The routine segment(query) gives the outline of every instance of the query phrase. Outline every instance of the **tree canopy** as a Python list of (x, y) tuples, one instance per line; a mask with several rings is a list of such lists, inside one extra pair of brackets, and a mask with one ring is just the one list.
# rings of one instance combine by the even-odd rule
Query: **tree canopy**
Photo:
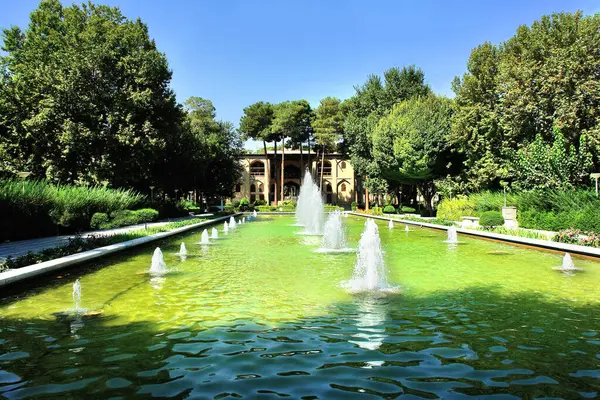
[[(186, 103), (187, 112), (178, 103), (170, 87), (171, 73), (165, 55), (159, 51), (148, 33), (148, 27), (140, 20), (129, 20), (116, 8), (89, 3), (65, 7), (57, 0), (42, 1), (32, 13), (26, 31), (15, 26), (2, 33), (4, 54), (0, 58), (0, 167), (8, 173), (25, 170), (31, 171), (34, 177), (64, 183), (97, 184), (146, 190), (149, 185), (164, 187), (179, 185), (190, 187), (196, 183), (191, 170), (196, 167), (199, 157), (209, 157), (215, 153), (197, 153), (218, 142), (222, 152), (228, 153), (239, 150), (239, 141), (232, 126), (214, 121), (215, 111), (210, 102), (194, 97)], [(221, 139), (215, 140), (216, 132), (220, 132)]]
[[(529, 26), (521, 26), (513, 37), (498, 46), (486, 43), (473, 50), (467, 64), (467, 74), (454, 80), (457, 108), (453, 118), (453, 140), (466, 157), (464, 170), (460, 177), (468, 189), (476, 190), (488, 187), (498, 187), (500, 180), (515, 181), (517, 187), (524, 176), (515, 173), (513, 153), (534, 143), (547, 143), (550, 148), (556, 140), (555, 129), (559, 130), (566, 150), (572, 147), (575, 152), (583, 151), (582, 158), (592, 157), (592, 162), (582, 165), (578, 163), (572, 164), (584, 168), (583, 174), (598, 168), (598, 153), (600, 141), (600, 121), (598, 112), (600, 101), (600, 15), (585, 16), (578, 12), (574, 14), (558, 13), (543, 17)], [(578, 175), (572, 171), (563, 177)]]

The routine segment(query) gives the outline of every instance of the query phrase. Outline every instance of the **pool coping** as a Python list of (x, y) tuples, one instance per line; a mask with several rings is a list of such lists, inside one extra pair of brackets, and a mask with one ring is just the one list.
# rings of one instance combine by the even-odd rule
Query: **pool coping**
[(82, 252), (16, 269), (10, 270), (0, 273), (0, 288), (4, 286), (68, 267), (121, 251), (145, 244), (194, 229), (205, 226), (208, 226), (228, 219), (233, 216), (239, 216), (239, 213), (234, 214), (203, 221), (196, 224), (188, 225), (165, 232), (161, 232), (147, 236), (126, 241)]
[[(580, 245), (555, 242), (547, 240), (535, 239), (509, 235), (483, 231), (455, 227), (457, 232), (462, 234), (489, 239), (516, 244), (556, 251), (565, 252), (596, 258), (600, 258), (600, 248), (589, 247)], [(440, 225), (424, 222), (420, 222), (373, 215), (369, 215), (353, 212), (347, 212), (348, 214), (361, 217), (379, 219), (379, 220), (392, 221), (414, 226), (420, 226), (440, 230), (447, 230), (449, 226)]]

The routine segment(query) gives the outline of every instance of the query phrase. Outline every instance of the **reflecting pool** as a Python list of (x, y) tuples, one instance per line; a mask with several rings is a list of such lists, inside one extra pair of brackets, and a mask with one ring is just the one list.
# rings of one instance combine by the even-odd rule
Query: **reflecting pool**
[[(562, 254), (538, 251), (459, 235), (458, 244), (446, 243), (446, 232), (415, 228), (407, 232), (401, 224), (389, 230), (385, 221), (377, 221), (390, 285), (400, 286), (400, 292), (386, 295), (350, 294), (341, 285), (352, 276), (356, 259), (355, 253), (317, 253), (323, 238), (296, 234), (293, 217), (262, 216), (225, 233), (218, 224), (219, 234), (210, 246), (200, 245), (201, 231), (159, 242), (169, 273), (159, 276), (148, 274), (155, 245), (101, 260), (97, 263), (48, 276), (45, 283), (4, 294), (0, 302), (0, 397), (12, 398), (282, 398), (426, 398), (520, 398), (525, 397), (592, 398), (600, 395), (600, 263), (572, 257), (580, 272), (565, 273), (552, 269), (562, 264)], [(347, 246), (356, 248), (365, 220), (357, 217), (345, 218)], [(78, 307), (86, 312), (76, 312), (72, 290), (78, 278), (81, 290)], [(187, 249), (186, 257), (178, 255), (182, 241)]]

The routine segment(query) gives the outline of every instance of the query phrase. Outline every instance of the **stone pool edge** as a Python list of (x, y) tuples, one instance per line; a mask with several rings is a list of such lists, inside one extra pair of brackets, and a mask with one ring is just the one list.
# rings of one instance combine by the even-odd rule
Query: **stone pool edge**
[[(596, 248), (578, 245), (555, 242), (545, 240), (528, 238), (482, 231), (460, 228), (456, 227), (456, 231), (463, 234), (505, 242), (539, 248), (582, 255), (595, 258), (600, 258), (600, 248)], [(361, 217), (377, 219), (387, 221), (392, 221), (414, 226), (421, 226), (434, 229), (442, 230), (446, 230), (450, 227), (430, 223), (405, 220), (380, 216), (369, 215), (353, 212), (347, 212), (348, 214)]]
[(0, 273), (0, 287), (35, 277), (78, 264), (82, 263), (111, 254), (145, 244), (197, 228), (214, 224), (228, 219), (232, 216), (239, 216), (239, 213), (229, 215), (209, 220), (204, 221), (174, 229), (166, 232), (162, 232), (147, 236), (86, 251), (28, 266)]

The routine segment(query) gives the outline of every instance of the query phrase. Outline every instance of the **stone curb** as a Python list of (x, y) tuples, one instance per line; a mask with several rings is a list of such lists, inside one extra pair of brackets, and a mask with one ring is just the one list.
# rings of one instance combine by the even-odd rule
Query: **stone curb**
[[(490, 232), (472, 230), (461, 228), (456, 228), (456, 232), (472, 236), (486, 238), (505, 242), (518, 244), (557, 251), (562, 251), (591, 257), (600, 258), (600, 248), (589, 247), (585, 246), (555, 242), (547, 240), (534, 239), (516, 236), (501, 234)], [(423, 222), (419, 222), (364, 214), (352, 212), (348, 212), (348, 214), (388, 221), (390, 220), (401, 223), (414, 226), (421, 226), (434, 229), (442, 230), (446, 230), (450, 227), (446, 226)]]
[(85, 262), (101, 257), (138, 246), (191, 230), (197, 228), (214, 224), (228, 219), (232, 216), (238, 216), (238, 213), (190, 225), (185, 226), (171, 230), (167, 232), (162, 232), (151, 235), (82, 252), (32, 265), (0, 273), (0, 287), (44, 274), (67, 267)]

